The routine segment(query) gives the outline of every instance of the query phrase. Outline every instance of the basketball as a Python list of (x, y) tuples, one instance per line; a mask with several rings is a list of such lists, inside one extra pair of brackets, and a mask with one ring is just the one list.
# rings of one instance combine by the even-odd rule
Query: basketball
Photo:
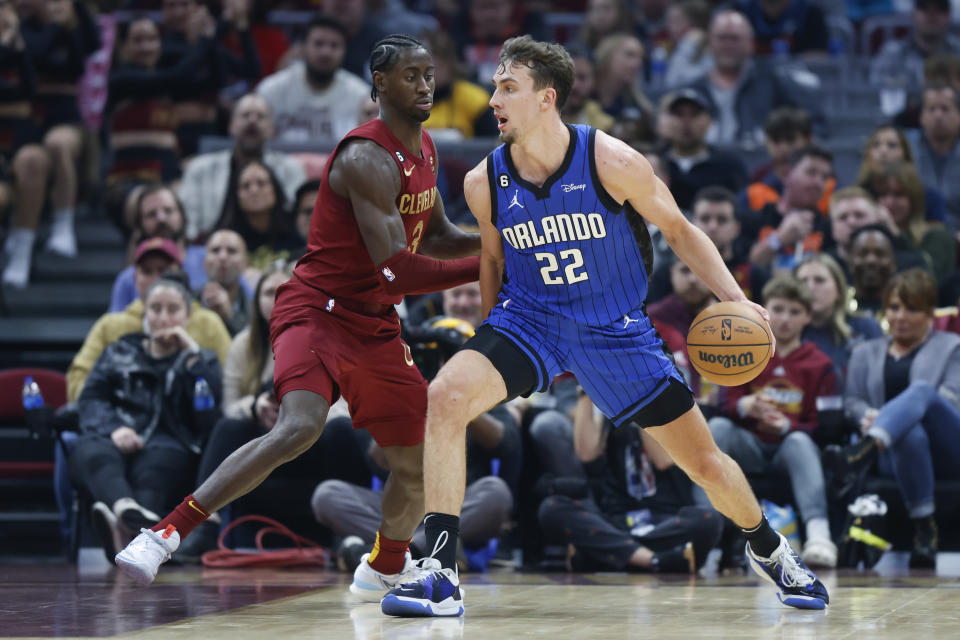
[(712, 304), (698, 314), (691, 325), (687, 337), (687, 349), (690, 361), (699, 374), (714, 384), (726, 386), (735, 386), (749, 382), (762, 372), (772, 355), (772, 341), (769, 326), (758, 311), (744, 303), (727, 301)]

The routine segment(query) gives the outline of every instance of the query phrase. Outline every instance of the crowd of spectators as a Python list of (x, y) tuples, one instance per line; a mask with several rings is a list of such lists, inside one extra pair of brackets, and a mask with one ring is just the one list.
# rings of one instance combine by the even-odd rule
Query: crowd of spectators
[[(564, 42), (575, 61), (575, 81), (562, 117), (614, 134), (645, 154), (686, 215), (711, 238), (748, 297), (769, 305), (778, 348), (768, 367), (749, 385), (724, 389), (699, 378), (686, 362), (684, 337), (693, 318), (714, 296), (650, 228), (658, 258), (650, 278), (648, 312), (690, 383), (720, 445), (752, 475), (780, 474), (790, 486), (805, 535), (804, 558), (810, 565), (837, 565), (826, 504), (852, 474), (870, 470), (897, 480), (916, 533), (912, 564), (928, 567), (938, 551), (932, 483), (955, 472), (960, 414), (960, 339), (955, 334), (960, 286), (960, 40), (952, 33), (950, 1), (914, 0), (902, 35), (860, 49), (854, 37), (887, 2), (830, 2), (814, 0), (585, 0), (289, 0), (113, 0), (0, 0), (0, 220), (4, 221), (3, 286), (28, 287), (36, 242), (68, 259), (77, 257), (76, 212), (115, 223), (127, 240), (128, 266), (116, 276), (109, 308), (94, 325), (68, 371), (68, 398), (78, 403), (81, 435), (69, 460), (72, 479), (89, 496), (108, 551), (171, 506), (177, 495), (150, 492), (157, 473), (202, 481), (233, 449), (271, 428), (277, 417), (268, 334), (273, 295), (303, 251), (327, 153), (342, 135), (378, 114), (366, 62), (373, 43), (391, 31), (420, 36), (435, 55), (436, 91), (427, 129), (447, 146), (470, 140), (496, 146), (496, 125), (488, 103), (501, 42), (521, 33)], [(469, 475), (463, 523), (465, 566), (484, 566), (483, 550), (507, 531), (516, 546), (560, 545), (567, 567), (693, 572), (713, 545), (735, 550), (721, 521), (654, 442), (632, 429), (612, 430), (570, 379), (557, 380), (550, 392), (491, 410), (468, 427)], [(390, 471), (369, 438), (350, 429), (349, 407), (338, 407), (311, 453), (281, 470), (283, 490), (349, 547), (372, 542), (379, 516), (375, 486)], [(456, 346), (481, 320), (475, 284), (443, 295), (404, 301), (405, 329), (434, 373), (443, 349)], [(850, 89), (816, 72), (826, 61), (873, 93), (872, 131), (846, 132), (833, 95)], [(472, 219), (461, 201), (464, 160), (441, 156), (437, 183), (451, 218), (469, 225)], [(178, 557), (189, 562), (212, 545), (222, 519), (218, 515), (188, 540)], [(858, 170), (840, 177), (836, 148), (862, 147)], [(197, 378), (205, 379), (216, 408), (200, 416), (191, 397)], [(279, 23), (271, 11), (292, 10), (303, 19)], [(106, 93), (91, 101), (83, 85)], [(743, 559), (725, 554), (727, 567)]]

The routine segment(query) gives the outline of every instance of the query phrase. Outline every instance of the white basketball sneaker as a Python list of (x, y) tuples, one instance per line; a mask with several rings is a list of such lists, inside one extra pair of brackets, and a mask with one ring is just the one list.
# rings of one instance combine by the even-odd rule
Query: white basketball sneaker
[(168, 525), (164, 532), (155, 532), (146, 528), (121, 551), (115, 557), (116, 564), (121, 571), (143, 586), (149, 586), (156, 577), (160, 565), (169, 560), (173, 552), (179, 547), (180, 536), (174, 525)]
[(409, 551), (406, 551), (404, 565), (401, 571), (396, 574), (384, 574), (374, 570), (368, 561), (370, 553), (364, 554), (354, 572), (353, 582), (348, 589), (363, 602), (380, 602), (384, 594), (398, 585), (408, 581), (415, 580), (420, 577), (420, 568), (413, 561)]

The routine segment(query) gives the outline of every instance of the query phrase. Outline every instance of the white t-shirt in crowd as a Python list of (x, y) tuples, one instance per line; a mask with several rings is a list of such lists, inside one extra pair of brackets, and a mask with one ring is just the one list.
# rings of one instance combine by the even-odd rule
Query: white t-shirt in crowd
[(268, 102), (272, 112), (278, 141), (307, 142), (324, 141), (335, 143), (357, 126), (360, 109), (369, 95), (371, 87), (359, 77), (343, 69), (337, 70), (330, 84), (324, 91), (316, 92), (307, 82), (305, 64), (301, 61), (263, 79), (255, 91)]

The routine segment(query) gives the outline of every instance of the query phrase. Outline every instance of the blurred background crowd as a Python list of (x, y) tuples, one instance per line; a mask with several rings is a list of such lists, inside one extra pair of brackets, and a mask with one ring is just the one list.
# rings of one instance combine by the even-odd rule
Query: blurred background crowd
[[(656, 256), (646, 308), (685, 375), (721, 447), (740, 462), (763, 497), (793, 509), (805, 561), (823, 568), (851, 562), (847, 506), (869, 488), (886, 499), (889, 537), (917, 567), (934, 566), (938, 549), (957, 546), (960, 454), (960, 2), (945, 0), (312, 0), (269, 2), (262, 0), (0, 0), (0, 365), (5, 370), (1, 422), (12, 428), (41, 403), (68, 409), (25, 430), (33, 436), (57, 422), (57, 444), (28, 436), (2, 455), (0, 479), (21, 490), (0, 508), (23, 515), (7, 533), (26, 550), (45, 526), (75, 552), (84, 523), (93, 524), (109, 557), (141, 526), (152, 524), (237, 447), (272, 427), (277, 416), (268, 333), (274, 293), (302, 254), (327, 155), (344, 134), (377, 115), (367, 63), (372, 44), (389, 33), (415, 34), (432, 50), (436, 66), (434, 106), (426, 126), (440, 149), (438, 186), (450, 218), (467, 229), (475, 225), (461, 193), (464, 174), (499, 143), (489, 101), (501, 43), (521, 33), (565, 44), (576, 65), (576, 81), (561, 115), (619, 137), (645, 155), (687, 216), (711, 238), (748, 296), (770, 308), (778, 352), (751, 384), (727, 389), (700, 379), (688, 364), (685, 340), (692, 319), (715, 299), (650, 226)], [(463, 568), (483, 569), (494, 559), (556, 567), (688, 571), (683, 546), (693, 544), (699, 569), (711, 548), (721, 548), (721, 568), (741, 568), (743, 544), (654, 443), (632, 428), (613, 432), (570, 377), (560, 377), (549, 391), (495, 409), (468, 426), (469, 477), (463, 520)], [(221, 525), (245, 512), (273, 515), (340, 551), (343, 568), (351, 568), (372, 542), (379, 517), (377, 491), (389, 470), (367, 435), (351, 429), (348, 407), (337, 406), (318, 445), (192, 535), (177, 556), (190, 563), (214, 545)], [(436, 296), (407, 297), (400, 313), (418, 364), (428, 378), (481, 321), (479, 285), (465, 285)], [(59, 507), (44, 515), (52, 481)], [(38, 390), (23, 381), (35, 369)]]

